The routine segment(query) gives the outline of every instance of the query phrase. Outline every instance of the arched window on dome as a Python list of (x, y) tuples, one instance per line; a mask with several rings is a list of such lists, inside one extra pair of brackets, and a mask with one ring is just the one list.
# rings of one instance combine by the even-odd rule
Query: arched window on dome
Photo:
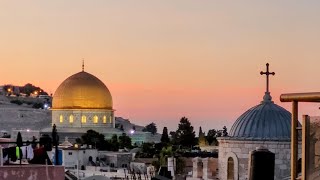
[(75, 116), (71, 115), (69, 117), (69, 123), (73, 123), (74, 121), (74, 117)]
[(94, 124), (98, 123), (98, 116), (95, 115), (93, 118), (93, 123), (96, 123)]
[(60, 115), (59, 119), (61, 124), (62, 122), (63, 124), (63, 115)]
[(84, 114), (81, 118), (81, 123), (86, 123), (87, 118), (86, 117)]
[(105, 116), (103, 116), (103, 123), (106, 124), (107, 122), (107, 117)]

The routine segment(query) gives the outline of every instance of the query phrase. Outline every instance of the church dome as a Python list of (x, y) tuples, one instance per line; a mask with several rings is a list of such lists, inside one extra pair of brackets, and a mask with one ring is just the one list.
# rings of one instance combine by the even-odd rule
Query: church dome
[(285, 109), (271, 101), (271, 96), (268, 94), (266, 94), (264, 99), (259, 105), (255, 106), (248, 110), (244, 113), (236, 120), (231, 129), (229, 135), (234, 138), (244, 139), (261, 140), (290, 140), (291, 132), (291, 113)]
[(108, 109), (112, 110), (112, 98), (111, 94), (105, 84), (100, 80), (96, 77), (89, 73), (83, 71), (73, 75), (69, 77), (64, 81), (60, 84), (53, 97), (52, 108), (55, 109)]
[[(239, 117), (235, 122), (230, 130), (229, 136), (236, 139), (261, 140), (284, 141), (289, 141), (291, 136), (291, 113), (285, 109), (280, 106), (276, 105), (272, 100), (269, 90), (269, 75), (275, 75), (275, 72), (269, 72), (269, 65), (267, 62), (266, 66), (267, 68), (266, 72), (260, 72), (261, 75), (266, 75), (267, 78), (266, 83), (266, 91), (262, 101), (259, 105), (255, 106), (248, 110)], [(297, 126), (302, 126), (299, 122)]]

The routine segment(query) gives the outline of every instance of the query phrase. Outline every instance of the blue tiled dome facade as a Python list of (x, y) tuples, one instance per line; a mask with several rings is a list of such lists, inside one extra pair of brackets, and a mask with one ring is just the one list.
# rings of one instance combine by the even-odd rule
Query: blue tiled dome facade
[(269, 93), (266, 93), (262, 102), (258, 105), (248, 110), (244, 113), (236, 120), (231, 129), (229, 134), (231, 138), (239, 139), (275, 141), (289, 141), (291, 134), (291, 113), (285, 109), (280, 106), (276, 105), (272, 100), (271, 102), (271, 97)]

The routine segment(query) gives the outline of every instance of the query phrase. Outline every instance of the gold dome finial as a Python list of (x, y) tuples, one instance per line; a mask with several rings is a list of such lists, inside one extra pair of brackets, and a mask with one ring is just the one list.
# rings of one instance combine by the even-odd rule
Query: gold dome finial
[(84, 73), (84, 57), (82, 60), (82, 70)]

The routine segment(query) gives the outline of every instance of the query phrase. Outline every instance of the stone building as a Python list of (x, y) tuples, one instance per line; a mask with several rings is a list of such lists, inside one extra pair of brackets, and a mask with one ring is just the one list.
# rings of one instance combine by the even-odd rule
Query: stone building
[(275, 153), (275, 179), (278, 180), (290, 175), (290, 147), (291, 125), (291, 113), (280, 106), (276, 105), (272, 100), (269, 90), (269, 75), (275, 73), (270, 73), (267, 65), (267, 72), (260, 72), (267, 75), (267, 89), (261, 103), (251, 108), (244, 113), (236, 120), (231, 129), (228, 137), (224, 137), (218, 138), (219, 144), (219, 179), (224, 180), (243, 180), (248, 179), (249, 169), (250, 152), (261, 146), (268, 148), (271, 152)]

